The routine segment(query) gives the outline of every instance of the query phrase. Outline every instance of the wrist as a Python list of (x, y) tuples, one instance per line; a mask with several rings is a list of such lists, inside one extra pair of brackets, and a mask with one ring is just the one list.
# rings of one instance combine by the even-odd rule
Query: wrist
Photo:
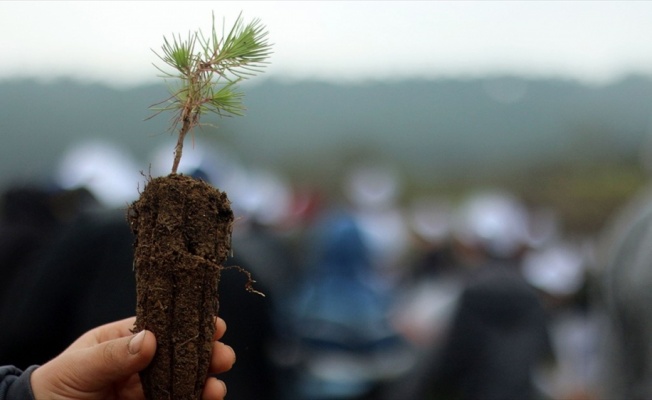
[(46, 364), (33, 369), (29, 378), (31, 393), (33, 400), (56, 400), (61, 399), (54, 387), (52, 387), (52, 383), (54, 380), (48, 364)]

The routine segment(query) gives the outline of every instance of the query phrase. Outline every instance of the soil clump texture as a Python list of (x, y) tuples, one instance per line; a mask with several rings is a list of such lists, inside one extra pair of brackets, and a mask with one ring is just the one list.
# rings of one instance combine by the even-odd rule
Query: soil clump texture
[(137, 299), (136, 312), (137, 317), (135, 331), (150, 330), (156, 335), (158, 346), (153, 362), (140, 374), (146, 398), (152, 400), (196, 400), (200, 398), (208, 373), (215, 327), (214, 320), (219, 307), (217, 290), (223, 265), (231, 251), (231, 237), (234, 218), (227, 195), (204, 181), (174, 173), (167, 176), (149, 179), (139, 198), (129, 206), (128, 220), (135, 237), (134, 267), (136, 276)]

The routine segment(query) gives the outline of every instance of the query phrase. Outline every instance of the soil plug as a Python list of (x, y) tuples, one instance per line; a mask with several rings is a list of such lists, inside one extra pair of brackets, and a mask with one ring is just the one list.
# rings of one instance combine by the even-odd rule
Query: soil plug
[(138, 199), (129, 207), (128, 220), (135, 236), (134, 255), (137, 295), (135, 332), (148, 329), (156, 334), (158, 345), (153, 362), (140, 374), (146, 398), (150, 400), (200, 400), (208, 371), (214, 334), (214, 321), (218, 307), (218, 286), (221, 270), (231, 250), (231, 235), (234, 218), (227, 195), (206, 182), (177, 173), (185, 136), (200, 124), (200, 117), (209, 111), (224, 116), (243, 114), (242, 93), (236, 91), (236, 83), (260, 71), (271, 51), (266, 39), (267, 33), (258, 19), (245, 25), (240, 15), (228, 34), (219, 36), (213, 23), (211, 34), (205, 37), (201, 32), (192, 33), (184, 40), (175, 35), (171, 42), (164, 38), (163, 53), (158, 57), (174, 71), (169, 73), (159, 68), (170, 85), (170, 98), (151, 107), (158, 112), (174, 111), (171, 130), (179, 130), (171, 174), (155, 178), (150, 176)]

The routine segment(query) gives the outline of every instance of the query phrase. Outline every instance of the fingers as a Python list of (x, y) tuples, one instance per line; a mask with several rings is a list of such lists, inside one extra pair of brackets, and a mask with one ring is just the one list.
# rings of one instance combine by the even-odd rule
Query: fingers
[(233, 348), (218, 341), (213, 343), (212, 356), (210, 365), (209, 369), (209, 373), (216, 374), (222, 373), (227, 371), (231, 369), (234, 364), (236, 360), (236, 356)]
[(216, 374), (222, 373), (230, 370), (236, 360), (236, 356), (234, 350), (229, 346), (217, 340), (222, 338), (226, 330), (226, 324), (224, 320), (216, 316), (215, 320), (216, 328), (212, 350), (212, 357), (209, 369), (209, 373)]
[(202, 400), (223, 400), (227, 393), (227, 388), (224, 382), (216, 378), (212, 377), (207, 380), (202, 393)]
[(227, 328), (225, 321), (219, 317), (215, 317), (215, 334), (213, 339), (216, 340), (220, 340), (225, 333)]
[[(218, 341), (224, 334), (226, 330), (226, 322), (217, 316), (215, 322), (216, 328), (212, 350), (212, 356), (208, 374), (217, 374), (225, 372), (231, 369), (236, 360), (236, 356), (233, 348), (223, 343)], [(226, 384), (215, 377), (209, 377), (203, 390), (202, 397), (203, 400), (221, 400), (226, 396), (227, 390)]]

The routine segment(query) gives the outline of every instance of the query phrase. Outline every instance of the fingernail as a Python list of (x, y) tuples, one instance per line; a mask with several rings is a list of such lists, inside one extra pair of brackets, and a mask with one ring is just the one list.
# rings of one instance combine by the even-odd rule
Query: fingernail
[(223, 398), (224, 397), (227, 395), (227, 387), (225, 382), (221, 380), (218, 379), (218, 381), (221, 385), (223, 388), (224, 394)]
[(144, 329), (143, 331), (141, 331), (137, 334), (132, 337), (128, 344), (128, 350), (130, 354), (135, 354), (139, 353), (142, 347), (144, 340), (146, 332)]
[(236, 356), (235, 350), (230, 346), (227, 346), (230, 348), (233, 355), (233, 361), (232, 365), (234, 365), (235, 364), (237, 359)]

